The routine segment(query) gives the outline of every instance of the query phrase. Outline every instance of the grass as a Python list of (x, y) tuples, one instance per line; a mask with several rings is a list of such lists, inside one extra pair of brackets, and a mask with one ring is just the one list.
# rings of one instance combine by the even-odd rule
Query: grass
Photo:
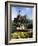
[(31, 32), (13, 32), (15, 33), (11, 33), (11, 39), (18, 39), (23, 38), (21, 39), (28, 38), (32, 38), (33, 33)]

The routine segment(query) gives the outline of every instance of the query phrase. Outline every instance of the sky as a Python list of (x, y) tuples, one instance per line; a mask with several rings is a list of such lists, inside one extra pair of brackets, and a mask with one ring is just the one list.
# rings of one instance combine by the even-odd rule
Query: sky
[(15, 6), (17, 7), (13, 6), (11, 8), (11, 16), (13, 21), (15, 17), (16, 18), (19, 13), (19, 9), (20, 11), (20, 15), (25, 16), (23, 15), (27, 15), (29, 19), (32, 19), (32, 8), (26, 7), (21, 7)]

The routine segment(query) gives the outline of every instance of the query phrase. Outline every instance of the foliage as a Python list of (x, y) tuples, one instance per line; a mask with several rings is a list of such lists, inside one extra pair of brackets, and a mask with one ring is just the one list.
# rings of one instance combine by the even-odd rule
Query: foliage
[(22, 25), (25, 25), (23, 26), (30, 29), (31, 28), (32, 30), (33, 25), (32, 27), (33, 23), (32, 25), (32, 20), (28, 19), (27, 20), (27, 15), (23, 16), (19, 15), (15, 18), (14, 19), (12, 23), (12, 26), (19, 27)]

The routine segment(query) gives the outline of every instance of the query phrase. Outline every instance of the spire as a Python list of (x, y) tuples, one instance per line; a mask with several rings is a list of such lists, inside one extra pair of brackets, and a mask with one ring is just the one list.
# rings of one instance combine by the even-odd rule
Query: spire
[(19, 13), (20, 15), (20, 10), (18, 11)]

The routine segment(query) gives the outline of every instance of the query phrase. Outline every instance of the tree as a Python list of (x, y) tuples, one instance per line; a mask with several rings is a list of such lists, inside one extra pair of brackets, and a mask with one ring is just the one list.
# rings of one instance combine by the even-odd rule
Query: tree
[(20, 27), (22, 25), (26, 28), (31, 28), (31, 30), (33, 26), (32, 25), (32, 20), (28, 19), (27, 20), (27, 15), (21, 16), (19, 13), (16, 18), (14, 18), (12, 25), (16, 27)]

